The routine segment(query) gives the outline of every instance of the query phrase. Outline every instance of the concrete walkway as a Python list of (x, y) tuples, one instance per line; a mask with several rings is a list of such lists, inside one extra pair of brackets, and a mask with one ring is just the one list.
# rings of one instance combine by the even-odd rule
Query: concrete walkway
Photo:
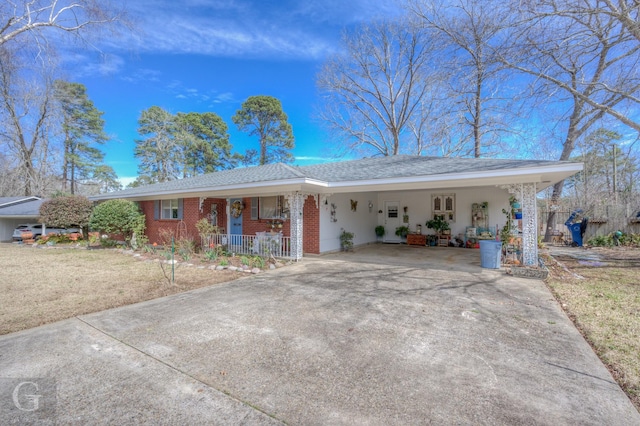
[[(61, 424), (350, 424), (600, 424), (640, 425), (640, 415), (540, 281), (514, 278), (500, 271), (480, 269), (478, 250), (377, 245), (359, 249), (354, 253), (308, 258), (299, 264), (225, 284), (85, 316), (0, 337), (0, 424), (37, 418)], [(9, 394), (26, 378), (41, 383), (42, 404), (39, 410), (27, 412), (16, 409)]]

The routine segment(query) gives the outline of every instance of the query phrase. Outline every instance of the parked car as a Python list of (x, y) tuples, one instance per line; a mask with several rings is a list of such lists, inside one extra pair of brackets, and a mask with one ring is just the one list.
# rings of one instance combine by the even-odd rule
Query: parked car
[[(13, 241), (22, 241), (22, 234), (29, 232), (33, 234), (32, 238), (37, 239), (41, 237), (43, 232), (43, 224), (32, 223), (30, 224), (19, 224), (17, 228), (15, 228), (12, 237)], [(58, 234), (77, 233), (81, 233), (81, 230), (78, 228), (62, 228), (46, 227), (45, 230), (46, 234)]]

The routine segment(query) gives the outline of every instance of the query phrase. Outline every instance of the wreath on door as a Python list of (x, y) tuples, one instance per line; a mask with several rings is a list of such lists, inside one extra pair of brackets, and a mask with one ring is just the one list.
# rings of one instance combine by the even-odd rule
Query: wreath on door
[(243, 207), (242, 202), (238, 200), (237, 200), (232, 203), (231, 208), (231, 214), (234, 218), (238, 218), (242, 213)]

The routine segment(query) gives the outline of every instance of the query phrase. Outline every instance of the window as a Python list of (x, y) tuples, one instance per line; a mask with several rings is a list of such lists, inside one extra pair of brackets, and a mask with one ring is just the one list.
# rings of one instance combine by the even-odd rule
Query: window
[(283, 196), (274, 196), (270, 197), (259, 197), (259, 218), (264, 219), (285, 218), (288, 216), (288, 212), (287, 203)]
[(161, 219), (179, 219), (179, 206), (178, 199), (174, 199), (170, 200), (161, 200)]
[(432, 211), (434, 215), (443, 216), (446, 220), (455, 222), (455, 194), (432, 194)]

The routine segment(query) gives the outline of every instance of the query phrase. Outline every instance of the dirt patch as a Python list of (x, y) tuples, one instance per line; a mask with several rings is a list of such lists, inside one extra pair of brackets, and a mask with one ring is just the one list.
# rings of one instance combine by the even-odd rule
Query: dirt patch
[(549, 287), (570, 317), (625, 391), (640, 412), (640, 321), (640, 250), (627, 248), (595, 248), (587, 251), (576, 251), (576, 255), (568, 254), (556, 254), (552, 257), (558, 262), (548, 262), (550, 269), (550, 276), (547, 282)]
[[(168, 282), (158, 262), (140, 260), (115, 250), (53, 249), (35, 248), (13, 244), (0, 244), (0, 295), (0, 335), (33, 327), (67, 318), (152, 299), (176, 293), (233, 280), (246, 274), (241, 272), (217, 271), (178, 264), (175, 270), (175, 285)], [(170, 272), (171, 266), (165, 264), (165, 270)]]

